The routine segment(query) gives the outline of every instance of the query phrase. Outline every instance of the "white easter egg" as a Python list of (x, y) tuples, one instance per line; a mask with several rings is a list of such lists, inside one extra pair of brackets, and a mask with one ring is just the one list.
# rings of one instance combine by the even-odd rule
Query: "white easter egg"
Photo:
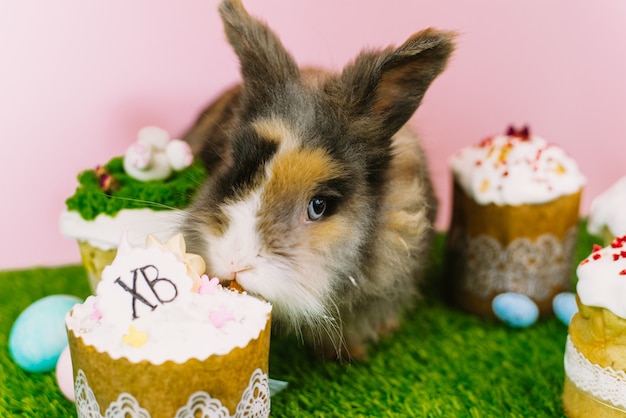
[(22, 368), (31, 372), (44, 372), (53, 370), (63, 349), (67, 346), (67, 337), (65, 323), (65, 317), (75, 304), (83, 302), (75, 296), (65, 295), (51, 295), (38, 300), (26, 308), (18, 317), (14, 323), (9, 336), (9, 352), (14, 361)]
[(191, 148), (187, 142), (177, 139), (172, 139), (168, 144), (166, 148), (166, 153), (170, 166), (176, 171), (180, 171), (188, 167), (192, 164), (193, 160), (193, 156)]
[(60, 356), (56, 365), (56, 380), (60, 390), (65, 397), (70, 401), (75, 402), (75, 398), (73, 374), (72, 364), (69, 346), (66, 346)]
[(153, 149), (151, 146), (137, 142), (130, 146), (125, 153), (124, 158), (124, 166), (130, 166), (136, 168), (140, 170), (145, 170), (150, 166), (153, 156)]
[(153, 126), (148, 126), (139, 130), (137, 138), (138, 142), (151, 146), (159, 150), (164, 150), (166, 146), (170, 139), (169, 133), (165, 130), (159, 127)]

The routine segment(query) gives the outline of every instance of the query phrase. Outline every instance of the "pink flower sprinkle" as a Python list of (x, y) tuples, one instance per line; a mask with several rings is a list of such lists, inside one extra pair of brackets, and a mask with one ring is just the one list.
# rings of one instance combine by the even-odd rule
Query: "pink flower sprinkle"
[(219, 285), (219, 280), (216, 276), (210, 279), (205, 273), (201, 277), (201, 283), (198, 289), (198, 293), (204, 295), (209, 294), (215, 294), (216, 290)]
[(93, 320), (100, 321), (98, 320), (102, 319), (102, 314), (99, 310), (97, 306), (97, 301), (93, 306), (93, 311), (90, 316), (90, 319)]
[(221, 305), (218, 310), (212, 311), (209, 314), (209, 319), (216, 328), (220, 328), (224, 326), (226, 322), (235, 319), (234, 315), (223, 305)]

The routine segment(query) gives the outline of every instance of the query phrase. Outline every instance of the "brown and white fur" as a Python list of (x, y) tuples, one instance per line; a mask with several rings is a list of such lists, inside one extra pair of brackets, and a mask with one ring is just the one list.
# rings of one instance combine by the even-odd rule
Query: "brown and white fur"
[(419, 105), (428, 86), (444, 68), (453, 48), (453, 33), (427, 29), (412, 35), (401, 47), (363, 52), (339, 74), (313, 69), (300, 69), (268, 26), (249, 15), (239, 0), (224, 0), (219, 8), (228, 38), (241, 63), (242, 83), (223, 94), (201, 114), (185, 137), (197, 155), (201, 155), (211, 175), (187, 213), (183, 227), (190, 251), (205, 257), (209, 271), (225, 282), (235, 279), (248, 292), (272, 302), (275, 326), (296, 331), (327, 357), (365, 357), (367, 343), (396, 327), (400, 312), (414, 299), (426, 263), (433, 231), (436, 203), (424, 153), (406, 123)]

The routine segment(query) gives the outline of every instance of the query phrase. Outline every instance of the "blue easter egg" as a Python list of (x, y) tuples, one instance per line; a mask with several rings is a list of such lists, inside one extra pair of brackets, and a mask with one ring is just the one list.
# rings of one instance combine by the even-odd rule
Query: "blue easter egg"
[(68, 343), (65, 325), (65, 316), (77, 302), (81, 304), (82, 300), (74, 296), (66, 295), (52, 295), (43, 298), (31, 304), (19, 315), (12, 327), (9, 337), (9, 352), (14, 361), (22, 368), (31, 372), (44, 372), (53, 370), (61, 353)]
[(570, 292), (564, 292), (556, 295), (552, 302), (554, 312), (557, 318), (562, 321), (565, 325), (569, 325), (574, 314), (578, 311), (578, 307), (576, 303), (575, 294)]
[(492, 309), (497, 318), (498, 318), (511, 327), (527, 327), (533, 324), (537, 321), (539, 314), (539, 310), (536, 304), (526, 295), (508, 292), (500, 294), (495, 297), (492, 302)]

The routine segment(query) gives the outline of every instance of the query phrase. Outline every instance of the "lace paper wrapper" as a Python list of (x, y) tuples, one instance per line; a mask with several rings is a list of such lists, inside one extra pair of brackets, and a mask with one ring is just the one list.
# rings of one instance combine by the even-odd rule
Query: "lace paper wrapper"
[(523, 294), (535, 300), (546, 300), (554, 295), (554, 289), (566, 289), (571, 280), (574, 258), (574, 250), (577, 240), (577, 227), (569, 228), (563, 240), (550, 234), (541, 235), (535, 241), (525, 237), (516, 239), (504, 246), (492, 237), (485, 235), (474, 237), (463, 236), (460, 247), (461, 251), (459, 262), (466, 262), (463, 273), (459, 278), (459, 284), (462, 290), (466, 291), (483, 299), (487, 299), (498, 293), (511, 292)]
[(270, 391), (268, 373), (270, 334), (270, 318), (257, 338), (253, 339), (244, 347), (235, 347), (228, 354), (210, 356), (203, 360), (192, 358), (182, 363), (169, 361), (156, 365), (145, 360), (135, 363), (125, 358), (113, 359), (106, 353), (97, 351), (93, 346), (85, 344), (81, 338), (72, 331), (68, 333), (74, 376), (77, 411), (79, 417), (133, 417), (142, 418), (231, 417), (259, 418), (269, 416), (270, 406)]
[[(173, 418), (193, 418), (198, 416), (216, 418), (262, 418), (269, 417), (270, 409), (270, 395), (268, 377), (261, 369), (256, 369), (253, 373), (233, 416), (219, 399), (213, 397), (205, 391), (199, 391), (192, 394), (185, 405), (178, 410)], [(135, 397), (128, 393), (121, 393), (117, 399), (108, 406), (103, 414), (100, 413), (101, 408), (91, 388), (83, 371), (78, 370), (75, 386), (77, 414), (79, 418), (113, 418), (117, 417), (140, 418), (151, 418), (151, 414), (141, 406)]]
[(599, 402), (614, 409), (619, 410), (626, 414), (626, 373), (621, 370), (615, 370), (610, 367), (602, 367), (589, 361), (582, 353), (577, 350), (570, 337), (568, 335), (566, 346), (564, 361), (565, 373), (572, 383), (581, 391), (587, 394)]

